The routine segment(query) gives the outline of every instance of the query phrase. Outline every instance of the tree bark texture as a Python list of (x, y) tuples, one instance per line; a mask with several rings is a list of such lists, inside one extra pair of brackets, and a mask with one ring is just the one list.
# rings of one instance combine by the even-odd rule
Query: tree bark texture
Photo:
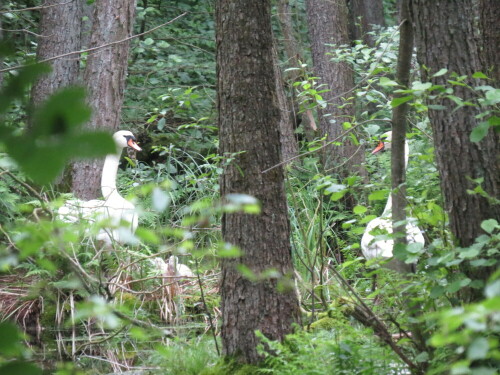
[[(81, 49), (82, 1), (52, 0), (48, 0), (43, 4), (48, 7), (41, 8), (41, 15), (37, 51), (37, 60), (42, 60)], [(78, 55), (72, 55), (67, 57), (54, 60), (50, 62), (52, 68), (52, 72), (39, 78), (34, 84), (32, 88), (31, 95), (32, 103), (36, 107), (56, 91), (61, 88), (73, 85), (79, 80), (79, 60)]]
[(281, 152), (281, 161), (285, 161), (297, 155), (298, 151), (298, 146), (294, 131), (295, 129), (293, 118), (294, 118), (288, 98), (285, 91), (283, 78), (279, 62), (277, 50), (275, 45), (273, 45), (273, 64), (275, 71), (274, 75), (276, 87), (276, 91), (280, 113), (280, 130)]
[[(500, 206), (492, 204), (486, 199), (477, 194), (468, 194), (467, 189), (473, 189), (477, 186), (469, 179), (483, 179), (482, 187), (490, 196), (498, 198), (500, 191), (500, 168), (498, 158), (500, 154), (499, 135), (490, 130), (486, 137), (479, 143), (474, 143), (469, 140), (470, 133), (479, 121), (475, 117), (480, 111), (477, 107), (465, 106), (456, 110), (456, 105), (450, 99), (444, 98), (431, 103), (446, 106), (444, 110), (428, 109), (434, 136), (436, 159), (441, 179), (441, 185), (449, 217), (451, 230), (461, 246), (470, 246), (481, 232), (480, 224), (484, 219), (494, 218), (500, 222)], [(474, 13), (472, 0), (413, 0), (413, 12), (416, 29), (415, 38), (419, 63), (427, 69), (422, 69), (423, 81), (428, 81), (438, 85), (451, 86), (447, 81), (448, 75), (433, 77), (431, 76), (442, 68), (446, 68), (450, 72), (471, 77), (474, 72), (483, 71), (479, 51), (479, 46), (474, 37)], [(463, 86), (453, 86), (454, 94), (466, 101), (475, 99), (475, 92)], [(480, 82), (469, 79), (467, 83), (476, 86)]]
[[(0, 17), (0, 42), (3, 42), (3, 38), (2, 21)], [(2, 87), (3, 83), (4, 74), (1, 71), (0, 73), (0, 88)], [(2, 56), (0, 56), (0, 66), (3, 66), (2, 60), (3, 60)]]
[(278, 167), (262, 175), (261, 171), (280, 163), (280, 119), (273, 64), (270, 0), (251, 2), (244, 0), (218, 0), (216, 4), (216, 24), (219, 129), (221, 153), (226, 156), (241, 152), (230, 165), (226, 166), (221, 181), (221, 194), (242, 193), (251, 195), (260, 200), (262, 211), (258, 216), (241, 213), (225, 214), (222, 220), (222, 233), (225, 241), (239, 247), (245, 254), (239, 259), (222, 259), (221, 302), (223, 323), (221, 330), (224, 355), (238, 358), (242, 362), (254, 363), (260, 360), (256, 350), (258, 340), (253, 332), (257, 329), (271, 339), (281, 339), (290, 332), (292, 323), (298, 320), (299, 308), (296, 296), (292, 289), (277, 291), (278, 278), (252, 281), (242, 275), (235, 267), (242, 263), (257, 275), (270, 268), (277, 270), (280, 274), (292, 278), (292, 263), (283, 168)]
[[(277, 15), (284, 40), (283, 44), (288, 60), (287, 65), (291, 67), (300, 67), (300, 61), (305, 62), (299, 50), (299, 44), (295, 35), (295, 31), (292, 18), (292, 11), (290, 7), (290, 0), (278, 0), (277, 7)], [(299, 77), (299, 70), (294, 70), (289, 72), (290, 75), (295, 82)]]
[[(89, 55), (84, 75), (84, 79), (88, 93), (88, 102), (93, 111), (91, 120), (87, 127), (91, 129), (109, 129), (110, 134), (119, 128), (121, 108), (123, 101), (129, 50), (129, 41), (100, 49)], [(135, 13), (135, 0), (118, 0), (114, 1), (97, 1), (94, 5), (94, 11), (92, 23), (91, 48), (124, 39), (131, 35)], [(100, 196), (100, 180), (103, 162), (102, 160), (85, 160), (74, 163), (72, 177), (72, 190), (77, 197), (83, 199), (93, 199)]]
[[(407, 243), (406, 236), (406, 225), (404, 224), (406, 217), (406, 187), (405, 142), (407, 123), (408, 102), (406, 102), (393, 109), (392, 120), (392, 141), (391, 164), (392, 208), (393, 233), (395, 233), (394, 246)], [(401, 25), (397, 67), (396, 80), (402, 89), (407, 89), (409, 85), (410, 73), (413, 50), (413, 28), (409, 6), (409, 0), (403, 0), (402, 11), (403, 24)], [(397, 259), (395, 259), (391, 262), (397, 271), (406, 273), (411, 270), (411, 266)], [(395, 98), (403, 95), (399, 93), (394, 93)], [(403, 223), (397, 226), (396, 223)]]
[(370, 46), (374, 45), (376, 38), (368, 33), (373, 30), (373, 25), (385, 26), (385, 22), (383, 4), (383, 0), (348, 0), (348, 4), (350, 13), (349, 22), (350, 20), (350, 31), (352, 40), (361, 40), (366, 44)]
[[(332, 56), (326, 55), (334, 50), (332, 44), (336, 45), (349, 44), (348, 29), (348, 12), (345, 0), (307, 0), (306, 7), (314, 70), (315, 75), (319, 77), (319, 82), (327, 85), (324, 89), (331, 90), (322, 94), (323, 98), (327, 103), (326, 108), (318, 108), (319, 126), (322, 135), (327, 134), (327, 141), (338, 138), (343, 131), (342, 123), (353, 121), (354, 113), (354, 103), (347, 104), (345, 99), (351, 97), (354, 84), (354, 77), (352, 67), (346, 62), (337, 63), (330, 61)], [(355, 166), (359, 166), (364, 160), (364, 154), (360, 147), (353, 145), (347, 136), (341, 146), (332, 146), (324, 149), (323, 160), (326, 169), (334, 168), (339, 175), (345, 176), (354, 172)]]
[[(277, 4), (277, 14), (283, 38), (283, 45), (287, 59), (285, 67), (301, 68), (301, 64), (306, 61), (299, 49), (299, 44), (295, 35), (295, 30), (292, 17), (292, 10), (290, 6), (290, 0), (279, 0)], [(305, 113), (298, 113), (300, 105), (297, 100), (295, 93), (292, 89), (292, 96), (289, 107), (293, 112), (292, 117), (294, 129), (298, 127), (299, 123), (302, 123), (306, 134), (311, 136), (313, 127), (309, 118)], [(285, 80), (292, 83), (303, 79), (302, 74), (302, 70), (296, 69), (288, 71), (284, 74)], [(313, 135), (309, 138), (314, 139)]]
[(496, 0), (479, 0), (480, 29), (482, 45), (482, 52), (484, 71), (482, 71), (494, 80), (496, 87), (500, 84), (500, 12), (500, 1)]

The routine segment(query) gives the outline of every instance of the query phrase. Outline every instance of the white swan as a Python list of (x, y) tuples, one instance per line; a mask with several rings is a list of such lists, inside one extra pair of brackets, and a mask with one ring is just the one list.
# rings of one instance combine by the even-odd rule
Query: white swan
[[(393, 249), (394, 243), (393, 239), (376, 239), (377, 234), (392, 234), (393, 230), (392, 225), (392, 199), (390, 194), (386, 206), (381, 216), (370, 221), (367, 226), (361, 240), (361, 247), (364, 257), (368, 260), (379, 257), (390, 258), (393, 256)], [(425, 244), (425, 239), (420, 229), (413, 223), (416, 219), (407, 217), (406, 231), (408, 244), (413, 243), (418, 243)], [(378, 146), (371, 152), (374, 154), (383, 150), (387, 150), (391, 148), (392, 132), (390, 131), (383, 134)], [(405, 169), (408, 163), (409, 151), (408, 144), (405, 140)]]
[(101, 180), (101, 190), (104, 200), (91, 200), (87, 201), (73, 200), (68, 201), (61, 207), (58, 210), (59, 217), (66, 222), (75, 223), (83, 220), (93, 222), (107, 220), (106, 228), (101, 229), (96, 238), (109, 244), (115, 241), (122, 243), (126, 242), (136, 230), (138, 223), (138, 217), (133, 204), (121, 196), (118, 191), (116, 185), (117, 172), (120, 158), (123, 148), (128, 147), (138, 151), (142, 150), (137, 144), (134, 136), (130, 131), (122, 130), (117, 132), (112, 136), (117, 148), (115, 153), (107, 155), (104, 163)]

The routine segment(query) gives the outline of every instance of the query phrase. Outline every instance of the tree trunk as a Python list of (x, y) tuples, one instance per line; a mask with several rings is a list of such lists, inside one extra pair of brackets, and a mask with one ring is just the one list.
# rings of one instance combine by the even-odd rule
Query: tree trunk
[(250, 2), (243, 0), (218, 0), (216, 4), (218, 97), (218, 104), (221, 154), (226, 156), (242, 151), (230, 165), (226, 166), (221, 181), (221, 193), (223, 197), (233, 193), (242, 193), (254, 196), (261, 202), (262, 212), (258, 215), (240, 213), (224, 214), (222, 221), (222, 233), (225, 241), (239, 247), (245, 253), (240, 259), (222, 259), (221, 301), (223, 322), (221, 335), (225, 355), (236, 357), (243, 362), (254, 363), (260, 360), (256, 350), (258, 341), (253, 331), (258, 330), (271, 339), (281, 339), (290, 332), (292, 323), (298, 320), (298, 301), (292, 288), (278, 290), (278, 284), (284, 279), (275, 276), (251, 281), (236, 269), (241, 263), (258, 275), (268, 269), (273, 268), (285, 277), (292, 279), (292, 265), (283, 168), (275, 168), (264, 174), (260, 172), (280, 162), (280, 141), (279, 124), (280, 120), (273, 65), (273, 47), (269, 0)]
[[(292, 17), (292, 12), (290, 8), (290, 0), (279, 0), (277, 4), (277, 14), (280, 26), (283, 36), (283, 45), (287, 58), (286, 67), (301, 68), (301, 64), (306, 61), (299, 50), (299, 44), (295, 36), (295, 32)], [(292, 98), (290, 102), (289, 108), (293, 111), (292, 118), (294, 129), (297, 128), (300, 123), (302, 123), (305, 132), (309, 137), (311, 141), (314, 137), (312, 129), (314, 128), (308, 116), (304, 112), (299, 114), (300, 106), (296, 98), (295, 93), (292, 89)], [(285, 81), (291, 81), (292, 83), (302, 79), (302, 70), (296, 69), (288, 71), (285, 75)]]
[[(408, 102), (406, 102), (393, 109), (392, 120), (392, 139), (391, 168), (392, 200), (392, 215), (394, 239), (394, 246), (407, 244), (406, 227), (404, 223), (406, 220), (406, 187), (405, 142), (407, 123)], [(410, 10), (409, 12), (409, 0), (403, 0), (402, 17), (404, 20), (400, 30), (400, 40), (397, 67), (396, 80), (402, 89), (407, 89), (409, 85), (411, 62), (413, 51), (413, 29)], [(391, 262), (394, 268), (399, 272), (405, 273), (410, 272), (411, 266), (398, 259), (391, 260)], [(395, 98), (403, 96), (401, 93), (394, 93)], [(403, 223), (398, 225), (395, 223)]]
[(82, 33), (81, 41), (83, 49), (88, 49), (91, 42), (92, 28), (93, 15), (94, 7), (94, 3), (85, 2), (82, 7), (82, 13), (83, 17), (81, 35)]
[[(0, 16), (0, 42), (3, 42), (3, 35), (2, 24), (2, 20)], [(2, 88), (4, 75), (1, 71), (0, 74), (0, 88)], [(3, 67), (3, 66), (2, 59), (3, 61), (3, 56), (0, 56), (0, 66)]]
[[(87, 86), (88, 94), (88, 102), (93, 110), (91, 121), (87, 126), (91, 129), (108, 129), (112, 133), (119, 128), (121, 108), (122, 107), (129, 50), (129, 41), (108, 47), (102, 48), (89, 55), (84, 75), (84, 80)], [(94, 9), (90, 47), (92, 48), (127, 38), (131, 35), (135, 11), (135, 0), (118, 0), (113, 2), (107, 1), (97, 1), (94, 5)], [(82, 199), (92, 199), (100, 196), (100, 180), (103, 162), (102, 160), (85, 160), (74, 163), (72, 177), (72, 190), (76, 196)]]
[(383, 0), (348, 0), (349, 8), (350, 12), (349, 16), (351, 39), (354, 40), (362, 40), (366, 45), (373, 46), (376, 39), (377, 38), (367, 33), (373, 30), (373, 25), (385, 26), (385, 22), (383, 4)]
[(483, 64), (484, 70), (483, 72), (493, 79), (496, 87), (500, 84), (500, 31), (500, 2), (497, 0), (479, 0), (479, 8), (482, 49)]
[[(42, 60), (81, 49), (81, 24), (82, 12), (81, 1), (53, 0), (48, 0), (43, 4), (47, 7), (42, 8), (41, 15), (37, 51), (37, 60)], [(64, 58), (61, 58), (51, 61), (52, 72), (39, 78), (33, 85), (31, 93), (32, 104), (37, 107), (58, 89), (72, 85), (78, 82), (79, 62), (78, 54)]]
[(285, 161), (297, 155), (298, 151), (298, 145), (295, 137), (294, 130), (295, 129), (293, 120), (294, 116), (290, 108), (290, 104), (285, 91), (283, 79), (279, 63), (277, 50), (275, 45), (273, 45), (273, 64), (275, 69), (274, 76), (276, 87), (276, 91), (280, 113), (280, 130), (281, 152), (281, 161)]
[[(325, 88), (331, 90), (322, 94), (324, 100), (328, 103), (326, 108), (318, 108), (319, 126), (322, 135), (327, 134), (327, 141), (338, 138), (343, 131), (342, 123), (353, 121), (354, 113), (354, 103), (346, 104), (346, 99), (351, 97), (354, 84), (353, 68), (346, 62), (337, 63), (330, 61), (331, 56), (326, 55), (334, 49), (330, 44), (341, 45), (350, 43), (348, 35), (348, 13), (345, 0), (335, 0), (331, 1), (319, 0), (308, 0), (306, 4), (313, 62), (315, 75), (319, 77), (319, 82), (326, 84)], [(364, 153), (361, 147), (353, 144), (349, 137), (344, 137), (342, 146), (331, 146), (324, 149), (323, 159), (326, 170), (335, 168), (335, 172), (342, 177), (355, 173), (364, 174), (361, 164), (364, 160)]]
[[(500, 149), (499, 135), (491, 129), (485, 138), (479, 143), (470, 142), (469, 137), (478, 120), (474, 117), (481, 111), (476, 107), (466, 106), (457, 109), (454, 102), (445, 97), (431, 103), (445, 106), (445, 110), (428, 109), (434, 136), (436, 159), (441, 178), (441, 186), (449, 215), (450, 227), (460, 246), (470, 246), (482, 232), (480, 225), (483, 220), (493, 218), (500, 222), (500, 205), (495, 205), (479, 194), (469, 194), (467, 190), (472, 190), (477, 186), (471, 179), (482, 179), (481, 185), (488, 195), (496, 198), (500, 197), (500, 167), (498, 163), (498, 157)], [(423, 80), (430, 80), (433, 84), (449, 86), (446, 75), (431, 77), (442, 68), (454, 73), (471, 77), (474, 72), (483, 71), (478, 46), (474, 37), (474, 13), (472, 0), (413, 0), (413, 13), (416, 26), (416, 41), (419, 64), (427, 68), (422, 70)], [(476, 95), (474, 91), (462, 86), (454, 85), (454, 94), (466, 101), (474, 101)], [(478, 84), (470, 78), (467, 83), (473, 85)], [(484, 273), (478, 277), (485, 280), (488, 276)]]

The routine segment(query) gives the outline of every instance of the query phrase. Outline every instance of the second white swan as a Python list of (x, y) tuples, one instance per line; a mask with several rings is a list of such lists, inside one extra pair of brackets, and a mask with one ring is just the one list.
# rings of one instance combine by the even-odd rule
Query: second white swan
[[(393, 255), (394, 239), (376, 239), (376, 232), (379, 231), (382, 233), (392, 234), (393, 230), (392, 217), (392, 199), (390, 194), (385, 208), (381, 216), (374, 219), (369, 222), (365, 230), (361, 240), (361, 247), (363, 255), (367, 260), (380, 257), (385, 258), (391, 258)], [(418, 226), (413, 223), (415, 219), (407, 216), (406, 232), (408, 244), (413, 243), (418, 243), (425, 244), (424, 236)], [(391, 148), (392, 132), (390, 131), (383, 134), (378, 146), (371, 152), (373, 154), (383, 150), (387, 150)], [(409, 147), (405, 140), (405, 169), (407, 165), (409, 154)]]

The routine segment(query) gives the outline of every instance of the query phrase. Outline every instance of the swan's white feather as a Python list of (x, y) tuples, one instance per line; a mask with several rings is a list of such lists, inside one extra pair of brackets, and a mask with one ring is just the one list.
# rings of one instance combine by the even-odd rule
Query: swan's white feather
[[(133, 203), (123, 198), (116, 189), (116, 178), (120, 155), (123, 148), (128, 146), (140, 151), (140, 147), (135, 142), (135, 138), (131, 132), (122, 130), (115, 133), (113, 138), (117, 146), (117, 153), (107, 155), (103, 168), (101, 183), (101, 187), (102, 193), (105, 199), (84, 201), (75, 199), (66, 201), (64, 205), (58, 209), (59, 218), (64, 221), (70, 223), (76, 223), (84, 221), (89, 223), (93, 223), (105, 221), (105, 225), (99, 232), (95, 239), (111, 244), (114, 241), (123, 243), (130, 239), (138, 226), (138, 216)], [(128, 236), (123, 230), (129, 231)]]
[[(394, 243), (393, 239), (387, 239), (377, 238), (377, 234), (381, 235), (385, 233), (389, 235), (392, 234), (392, 222), (389, 218), (377, 217), (369, 222), (361, 239), (361, 247), (364, 257), (369, 260), (377, 257), (390, 258), (393, 256), (393, 249)], [(420, 243), (425, 244), (425, 239), (420, 229), (410, 221), (406, 223), (407, 240), (408, 244), (413, 243)], [(410, 217), (408, 220), (412, 220)]]
[(138, 216), (134, 205), (130, 202), (122, 198), (121, 200), (115, 200), (111, 202), (102, 200), (94, 200), (84, 201), (75, 199), (67, 201), (63, 206), (58, 209), (59, 218), (63, 221), (70, 223), (86, 222), (92, 224), (105, 221), (105, 228), (101, 229), (95, 239), (111, 244), (115, 241), (121, 243), (125, 242), (123, 232), (120, 228), (124, 228), (129, 230), (133, 234), (137, 228), (138, 224)]
[[(367, 260), (380, 257), (385, 258), (391, 258), (393, 254), (394, 240), (389, 238), (385, 238), (381, 234), (391, 235), (393, 231), (392, 224), (392, 200), (390, 194), (384, 211), (381, 217), (377, 217), (369, 222), (365, 230), (361, 240), (361, 247), (363, 255)], [(423, 234), (415, 223), (415, 218), (407, 217), (406, 231), (408, 244), (415, 243), (425, 244), (425, 240)], [(377, 152), (382, 149), (391, 149), (392, 132), (387, 132), (382, 135), (385, 142), (380, 144), (372, 153)], [(407, 142), (405, 142), (404, 154), (405, 158), (405, 169), (408, 163), (409, 153), (409, 148)]]

